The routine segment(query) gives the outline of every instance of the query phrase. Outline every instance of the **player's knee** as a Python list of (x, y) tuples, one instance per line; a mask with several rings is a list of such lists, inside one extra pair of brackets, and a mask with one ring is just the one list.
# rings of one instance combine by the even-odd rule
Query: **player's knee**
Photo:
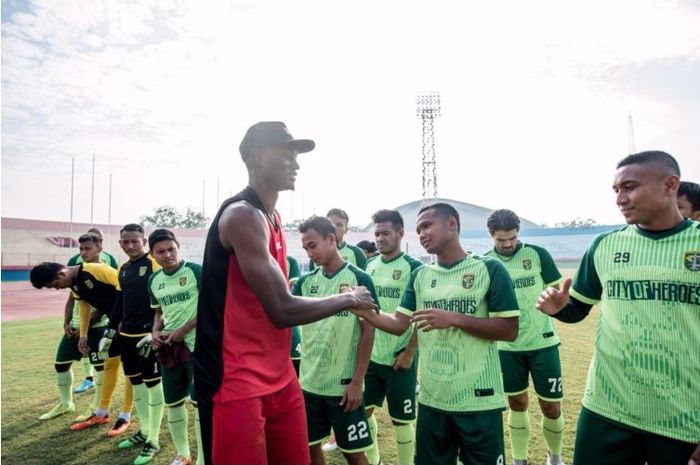
[(561, 414), (560, 402), (556, 402), (540, 401), (540, 405), (544, 416), (551, 419), (557, 419)]
[(508, 396), (508, 403), (511, 410), (518, 411), (526, 411), (528, 407), (528, 397), (526, 392), (522, 394), (512, 396)]
[(56, 363), (55, 366), (55, 371), (58, 373), (63, 373), (69, 371), (71, 367), (71, 363)]

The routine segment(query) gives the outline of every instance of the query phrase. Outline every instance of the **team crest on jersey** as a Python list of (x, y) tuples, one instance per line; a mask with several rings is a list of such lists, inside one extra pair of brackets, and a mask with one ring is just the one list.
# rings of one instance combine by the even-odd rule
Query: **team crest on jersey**
[(84, 281), (85, 286), (89, 289), (94, 289), (94, 283), (89, 279), (88, 279)]
[(348, 284), (340, 284), (339, 289), (339, 293), (342, 293), (351, 291), (351, 286)]
[(181, 286), (185, 286), (187, 283), (187, 277), (185, 276), (179, 278), (179, 285)]
[(684, 265), (688, 270), (693, 271), (700, 271), (700, 251), (687, 251), (684, 256)]
[(402, 272), (401, 270), (394, 270), (392, 276), (393, 280), (398, 280), (401, 278)]
[(464, 274), (462, 278), (462, 284), (463, 288), (468, 289), (472, 288), (474, 285), (475, 279), (475, 275), (470, 273), (471, 274)]
[(147, 266), (141, 266), (139, 269), (139, 276), (142, 277), (146, 275), (147, 271)]
[(526, 270), (530, 270), (532, 267), (532, 263), (531, 259), (525, 259), (522, 261), (523, 267)]

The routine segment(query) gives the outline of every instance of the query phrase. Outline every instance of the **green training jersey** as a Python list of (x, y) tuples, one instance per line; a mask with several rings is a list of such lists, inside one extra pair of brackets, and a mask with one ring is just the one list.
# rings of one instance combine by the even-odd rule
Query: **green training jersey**
[[(149, 277), (148, 288), (152, 308), (161, 310), (163, 317), (164, 331), (171, 332), (181, 327), (196, 317), (200, 285), (201, 265), (182, 261), (176, 270), (169, 274), (161, 268)], [(186, 334), (184, 341), (190, 351), (194, 351), (196, 331), (193, 329)]]
[[(301, 348), (300, 381), (302, 389), (313, 394), (328, 396), (342, 396), (355, 371), (358, 346), (361, 338), (359, 319), (347, 309), (345, 309), (328, 318), (302, 326), (302, 337), (304, 342)], [(325, 297), (339, 294), (345, 287), (364, 286), (370, 291), (374, 300), (378, 302), (372, 280), (368, 274), (351, 263), (345, 262), (333, 275), (326, 275), (321, 267), (299, 278), (292, 290), (293, 295), (309, 297)]]
[[(346, 261), (358, 267), (363, 270), (365, 270), (367, 265), (367, 260), (363, 250), (358, 247), (351, 245), (346, 242), (344, 242), (338, 246), (338, 250), (342, 258)], [(310, 271), (314, 270), (316, 267), (312, 261), (309, 266)]]
[(485, 254), (498, 260), (503, 264), (511, 278), (521, 314), (519, 320), (519, 332), (516, 341), (498, 341), (499, 350), (518, 351), (527, 351), (536, 350), (558, 345), (560, 340), (554, 329), (553, 319), (537, 309), (535, 305), (540, 294), (546, 287), (553, 286), (560, 283), (563, 279), (550, 254), (543, 248), (528, 244), (518, 243), (515, 253), (510, 256), (501, 255), (494, 248)]
[[(115, 269), (118, 267), (118, 263), (112, 255), (104, 251), (100, 253), (99, 261), (108, 265)], [(74, 302), (71, 320), (70, 324), (72, 328), (80, 328), (79, 306), (78, 302)], [(83, 260), (79, 253), (70, 258), (66, 266), (76, 266), (83, 262)], [(92, 328), (103, 327), (107, 325), (109, 321), (107, 315), (103, 315), (100, 319), (91, 326)], [(91, 306), (91, 315), (95, 312), (95, 308)]]
[[(505, 408), (505, 399), (501, 370), (496, 341), (483, 339), (456, 328), (449, 328), (417, 333), (420, 354), (419, 365), (421, 388), (418, 399), (419, 404), (449, 413), (486, 411)], [(450, 266), (438, 264), (426, 265), (413, 271), (402, 298), (398, 311), (410, 316), (415, 310), (438, 309), (459, 313), (478, 318), (518, 317), (520, 313), (511, 281), (504, 267), (495, 259), (470, 255)]]
[[(368, 262), (367, 271), (372, 278), (382, 311), (388, 313), (394, 313), (401, 302), (401, 296), (409, 280), (412, 271), (423, 264), (404, 253), (402, 253), (396, 257), (386, 262), (383, 257), (374, 258)], [(393, 365), (398, 353), (407, 346), (413, 331), (413, 326), (409, 326), (404, 334), (397, 336), (381, 331), (376, 331), (371, 358), (373, 362), (384, 365)]]
[(571, 295), (581, 301), (592, 305), (600, 302), (600, 318), (597, 329), (594, 354), (589, 369), (583, 404), (587, 409), (620, 423), (681, 441), (698, 442), (700, 435), (700, 224), (686, 220), (673, 229), (660, 233), (651, 233), (633, 225), (598, 236), (585, 254), (574, 279)]

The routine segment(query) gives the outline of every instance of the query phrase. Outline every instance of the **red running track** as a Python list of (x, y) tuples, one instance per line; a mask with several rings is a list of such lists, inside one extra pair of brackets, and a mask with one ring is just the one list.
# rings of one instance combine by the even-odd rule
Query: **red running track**
[(29, 320), (52, 316), (59, 317), (63, 315), (64, 307), (69, 294), (67, 289), (58, 291), (53, 289), (36, 289), (28, 282), (2, 282), (1, 301), (0, 299), (1, 308), (2, 322)]

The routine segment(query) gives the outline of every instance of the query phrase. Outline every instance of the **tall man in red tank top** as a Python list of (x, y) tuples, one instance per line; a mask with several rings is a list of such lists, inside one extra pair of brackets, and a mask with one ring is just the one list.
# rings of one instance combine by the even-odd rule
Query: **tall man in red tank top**
[(275, 208), (279, 192), (293, 189), (298, 168), (297, 155), (315, 149), (313, 140), (294, 139), (283, 122), (260, 122), (249, 128), (240, 145), (240, 152), (249, 174), (248, 187), (222, 204), (209, 230), (205, 248), (198, 310), (196, 343), (194, 357), (194, 376), (200, 414), (203, 446), (206, 464), (306, 464), (310, 462), (305, 411), (302, 395), (289, 354), (292, 326), (314, 322), (348, 308), (377, 308), (368, 290), (361, 286), (350, 292), (321, 299), (295, 297), (290, 294), (286, 276), (286, 247), (279, 215)]

